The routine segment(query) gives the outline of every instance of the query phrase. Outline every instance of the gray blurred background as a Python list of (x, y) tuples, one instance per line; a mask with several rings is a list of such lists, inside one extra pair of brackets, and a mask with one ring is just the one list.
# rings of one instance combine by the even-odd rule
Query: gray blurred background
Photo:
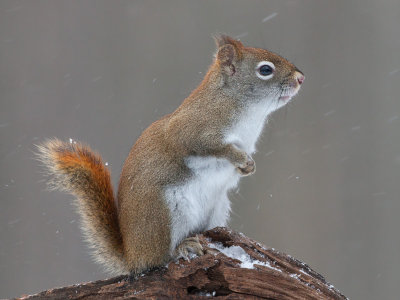
[(231, 227), (249, 236), (306, 262), (351, 299), (394, 299), (398, 297), (400, 258), (400, 200), (400, 4), (399, 0), (321, 1), (304, 0), (248, 1), (9, 1), (1, 0), (0, 5), (0, 298), (38, 292), (44, 289), (108, 277), (91, 260), (79, 230), (79, 220), (71, 205), (71, 196), (46, 190), (38, 163), (33, 159), (34, 145), (49, 137), (72, 138), (86, 142), (99, 151), (108, 163), (115, 184), (130, 148), (145, 127), (165, 114), (172, 112), (201, 80), (215, 51), (211, 34), (224, 32), (241, 39), (245, 44), (269, 49), (289, 58), (307, 77), (302, 89), (292, 103), (272, 116), (259, 143), (256, 156), (257, 174), (241, 181), (240, 192), (232, 195), (233, 209)]

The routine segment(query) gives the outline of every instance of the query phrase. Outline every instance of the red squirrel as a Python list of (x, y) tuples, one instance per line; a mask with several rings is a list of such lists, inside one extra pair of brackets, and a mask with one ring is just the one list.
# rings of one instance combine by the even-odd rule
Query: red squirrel
[(176, 110), (150, 125), (142, 134), (133, 146), (123, 167), (116, 199), (111, 185), (110, 174), (99, 155), (80, 142), (63, 142), (57, 139), (49, 140), (38, 146), (40, 159), (44, 164), (50, 176), (49, 184), (53, 188), (69, 192), (75, 196), (78, 211), (81, 216), (84, 235), (92, 249), (95, 259), (106, 267), (112, 274), (135, 274), (164, 264), (174, 258), (188, 258), (189, 254), (203, 255), (203, 249), (196, 234), (205, 230), (226, 225), (230, 212), (230, 202), (227, 195), (228, 191), (236, 186), (241, 176), (246, 176), (255, 173), (255, 163), (251, 156), (255, 151), (255, 145), (268, 115), (286, 104), (299, 90), (305, 76), (289, 61), (274, 53), (263, 49), (246, 47), (239, 41), (225, 35), (216, 37), (217, 51), (213, 62), (200, 85), (190, 94)]

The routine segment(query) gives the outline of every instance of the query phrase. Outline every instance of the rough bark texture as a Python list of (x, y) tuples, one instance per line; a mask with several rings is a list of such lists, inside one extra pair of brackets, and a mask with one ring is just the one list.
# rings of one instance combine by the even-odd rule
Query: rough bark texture
[(24, 296), (18, 299), (163, 299), (203, 299), (207, 297), (219, 297), (219, 299), (348, 299), (321, 276), (304, 263), (295, 259), (288, 255), (264, 246), (240, 233), (224, 228), (216, 228), (198, 236), (206, 251), (204, 256), (194, 258), (190, 261), (179, 260), (178, 262), (171, 262), (164, 268), (150, 271), (131, 281), (124, 276), (45, 291), (31, 296)]

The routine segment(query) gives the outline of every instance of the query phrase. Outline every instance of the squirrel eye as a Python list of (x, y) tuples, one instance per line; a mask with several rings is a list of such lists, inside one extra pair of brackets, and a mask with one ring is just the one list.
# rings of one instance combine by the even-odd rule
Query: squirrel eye
[(265, 61), (261, 61), (257, 66), (256, 70), (256, 74), (260, 79), (265, 80), (272, 78), (275, 68), (274, 64), (271, 62)]
[(271, 66), (267, 65), (262, 65), (259, 69), (259, 73), (264, 76), (265, 76), (269, 75), (273, 73), (273, 70)]

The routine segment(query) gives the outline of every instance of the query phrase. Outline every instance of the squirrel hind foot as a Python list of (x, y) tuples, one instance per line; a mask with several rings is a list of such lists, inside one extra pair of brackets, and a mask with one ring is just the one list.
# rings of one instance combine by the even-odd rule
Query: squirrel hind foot
[(175, 250), (174, 255), (175, 260), (177, 260), (180, 258), (190, 261), (190, 259), (195, 257), (196, 256), (200, 256), (204, 255), (204, 252), (203, 247), (200, 242), (198, 236), (193, 236), (195, 237), (189, 237), (185, 239), (179, 244)]

